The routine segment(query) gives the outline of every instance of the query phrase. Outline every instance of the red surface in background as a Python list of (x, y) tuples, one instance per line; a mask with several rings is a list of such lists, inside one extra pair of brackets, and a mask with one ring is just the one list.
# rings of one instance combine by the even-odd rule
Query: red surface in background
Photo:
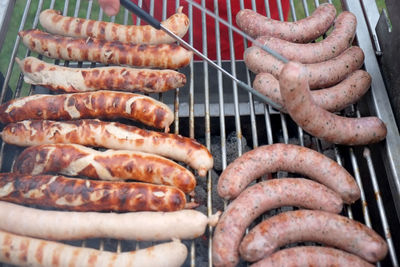
[[(207, 54), (209, 58), (216, 59), (216, 40), (215, 27), (216, 29), (215, 19), (207, 15), (206, 16), (206, 29), (202, 29), (202, 12), (194, 6), (192, 8), (192, 14), (193, 14), (191, 27), (193, 28), (193, 46), (201, 52), (205, 53), (202, 46), (203, 38), (203, 31), (206, 31), (207, 45)], [(231, 59), (230, 52), (230, 48), (229, 31), (228, 27), (220, 23), (219, 25), (220, 31), (220, 43), (222, 59)], [(235, 59), (243, 59), (244, 45), (243, 37), (236, 33), (233, 34), (233, 39), (235, 55)], [(219, 17), (228, 22), (228, 16), (226, 2), (228, 1), (218, 1)], [(231, 16), (233, 24), (237, 27), (236, 22), (236, 14), (239, 12), (240, 8), (239, 0), (231, 1)], [(161, 21), (162, 19), (162, 1), (156, 0), (154, 2), (154, 17)], [(269, 3), (269, 7), (272, 19), (279, 19), (278, 7), (275, 0), (271, 0)], [(167, 18), (176, 12), (176, 1), (168, 0), (167, 3)], [(265, 0), (256, 0), (256, 9), (259, 14), (266, 15), (265, 4)], [(289, 8), (289, 0), (281, 0), (284, 18), (286, 21), (287, 19)], [(214, 0), (205, 0), (207, 9), (214, 13)], [(183, 6), (183, 12), (189, 16), (188, 3), (184, 0), (180, 1), (180, 6)], [(142, 4), (142, 8), (150, 13), (150, 0), (143, 0)], [(252, 9), (250, 0), (244, 0), (244, 8)], [(133, 22), (136, 23), (136, 16), (132, 14)], [(189, 30), (184, 39), (188, 42)], [(201, 0), (195, 0), (196, 2), (201, 4)], [(136, 3), (137, 3), (137, 0), (131, 0)], [(197, 56), (195, 59), (199, 59)]]

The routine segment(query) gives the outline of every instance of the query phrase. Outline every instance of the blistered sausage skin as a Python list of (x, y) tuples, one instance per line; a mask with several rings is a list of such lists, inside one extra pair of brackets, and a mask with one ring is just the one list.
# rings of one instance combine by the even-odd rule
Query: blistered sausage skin
[(13, 173), (32, 175), (51, 173), (58, 173), (71, 176), (84, 176), (95, 179), (116, 181), (129, 180), (135, 180), (148, 183), (168, 185), (177, 187), (186, 193), (193, 191), (196, 185), (196, 180), (193, 174), (188, 170), (175, 162), (154, 154), (124, 150), (109, 150), (102, 152), (83, 146), (75, 144), (49, 144), (30, 147), (26, 149), (19, 155), (14, 163)]
[(325, 185), (340, 195), (345, 203), (351, 204), (360, 198), (360, 190), (353, 177), (341, 166), (334, 161), (322, 154), (311, 149), (295, 145), (285, 144), (273, 144), (259, 147), (245, 153), (230, 164), (222, 173), (218, 181), (218, 194), (225, 199), (231, 199), (237, 197), (246, 187), (252, 181), (267, 173), (271, 173), (279, 171), (285, 171), (302, 174)]
[(347, 145), (364, 145), (378, 142), (386, 138), (387, 129), (383, 121), (376, 117), (351, 118), (343, 117), (337, 115), (329, 112), (317, 105), (311, 96), (307, 80), (307, 70), (301, 64), (293, 62), (289, 62), (284, 67), (279, 78), (280, 90), (284, 105), (289, 114), (296, 123), (307, 132), (328, 142)]
[(339, 55), (348, 48), (352, 44), (355, 34), (357, 22), (356, 16), (350, 12), (344, 11), (338, 15), (335, 21), (333, 30), (327, 38), (321, 41), (314, 43), (302, 44), (294, 43), (273, 37), (263, 36), (256, 39), (260, 43), (269, 47), (288, 59), (289, 60), (304, 63), (316, 63), (325, 61), (333, 58)]
[(318, 6), (314, 12), (309, 17), (293, 22), (285, 22), (268, 18), (268, 17), (263, 16), (252, 10), (246, 9), (239, 11), (236, 16), (236, 23), (242, 30), (254, 38), (261, 36), (271, 36), (292, 42), (299, 43), (307, 43), (314, 40), (326, 32), (330, 27), (334, 21), (336, 14), (336, 10), (333, 4), (325, 3)]
[(186, 203), (186, 199), (184, 193), (177, 188), (173, 187), (143, 183), (125, 182), (118, 182), (91, 180), (48, 175), (25, 175), (9, 173), (2, 173), (0, 176), (0, 200), (21, 204), (31, 204), (67, 210), (78, 211), (115, 211), (119, 212), (134, 211), (173, 211), (183, 209)]
[(236, 266), (239, 260), (238, 248), (241, 239), (244, 234), (246, 229), (252, 222), (256, 218), (266, 211), (283, 206), (299, 206), (311, 209), (319, 209), (337, 213), (341, 211), (342, 207), (342, 202), (341, 197), (325, 186), (307, 179), (297, 178), (281, 178), (258, 183), (248, 188), (244, 191), (234, 200), (229, 205), (221, 217), (214, 231), (212, 256), (214, 266)]
[(213, 167), (213, 157), (206, 147), (198, 143), (193, 139), (177, 135), (145, 130), (134, 126), (130, 126), (115, 122), (104, 122), (97, 120), (83, 120), (60, 122), (44, 120), (38, 121), (24, 121), (16, 123), (10, 123), (3, 128), (2, 135), (3, 142), (20, 146), (29, 146), (45, 144), (65, 143), (66, 144), (78, 144), (96, 147), (103, 147), (113, 149), (132, 150), (156, 154), (179, 161), (184, 162), (196, 170), (200, 176), (205, 176), (208, 170)]
[(176, 44), (142, 45), (136, 45), (118, 42), (119, 41), (106, 41), (93, 38), (76, 38), (54, 35), (40, 31), (41, 30), (30, 30), (20, 31), (19, 35), (22, 39), (23, 43), (31, 50), (50, 58), (77, 61), (89, 61), (107, 64), (127, 65), (141, 67), (147, 67), (177, 69), (184, 67), (190, 63), (193, 53)]
[[(304, 64), (309, 74), (308, 79), (309, 85), (311, 89), (324, 88), (334, 85), (345, 79), (348, 75), (361, 68), (364, 61), (364, 54), (361, 48), (356, 46), (352, 46), (336, 57), (323, 62), (310, 64)], [(263, 72), (272, 74), (277, 80), (284, 66), (284, 63), (265, 52), (258, 47), (253, 46), (245, 50), (244, 59), (247, 67), (253, 72), (257, 74)]]
[(293, 243), (309, 241), (320, 243), (347, 251), (356, 255), (370, 262), (376, 262), (382, 259), (386, 256), (388, 248), (386, 243), (375, 231), (359, 222), (355, 221), (343, 216), (323, 211), (309, 210), (298, 210), (285, 212), (269, 218), (265, 220), (256, 226), (245, 236), (240, 245), (240, 255), (245, 259), (249, 261), (257, 261), (265, 257), (270, 255), (280, 247)]
[[(142, 26), (130, 25), (122, 25), (110, 22), (97, 21), (64, 16), (63, 17), (59, 11), (48, 9), (41, 12), (39, 17), (40, 23), (47, 32), (54, 34), (67, 36), (84, 38), (89, 37), (101, 39), (109, 41), (117, 41), (135, 44), (153, 44), (172, 43), (176, 41), (176, 40), (161, 30), (157, 30), (153, 27), (149, 25)], [(189, 19), (182, 11), (182, 6), (176, 11), (178, 12), (160, 23), (167, 28), (180, 37), (183, 37), (186, 33), (189, 27)]]
[[(371, 76), (366, 71), (358, 70), (349, 75), (348, 77), (338, 84), (332, 87), (313, 91), (310, 92), (315, 103), (322, 108), (332, 112), (339, 111), (356, 102), (367, 92), (371, 84)], [(275, 102), (283, 106), (283, 102), (280, 91), (279, 82), (274, 76), (268, 73), (260, 73), (255, 78), (252, 87)], [(283, 112), (287, 112), (283, 107)]]
[(74, 246), (52, 241), (48, 241), (12, 234), (4, 231), (0, 231), (0, 244), (2, 244), (0, 252), (0, 261), (6, 263), (20, 266), (51, 267), (88, 266), (109, 267), (148, 266), (160, 267), (165, 266), (177, 267), (182, 265), (186, 259), (187, 255), (187, 249), (185, 245), (178, 241), (173, 241), (134, 251), (118, 253)]
[(135, 91), (147, 93), (164, 92), (176, 88), (184, 86), (186, 82), (186, 75), (173, 70), (136, 69), (134, 68), (113, 66), (109, 67), (85, 68), (73, 68), (50, 64), (33, 57), (28, 57), (22, 60), (16, 58), (16, 61), (19, 65), (24, 75), (24, 81), (27, 83), (42, 86), (54, 91), (60, 91), (70, 93), (103, 90), (110, 90), (134, 92)]
[(0, 105), (0, 123), (7, 123), (31, 119), (70, 120), (74, 119), (91, 118), (106, 118), (110, 119), (119, 118), (125, 118), (139, 121), (145, 124), (156, 128), (163, 129), (168, 133), (170, 124), (173, 122), (174, 115), (170, 108), (165, 104), (154, 99), (140, 94), (110, 91), (97, 91), (93, 92), (52, 95), (40, 94), (14, 99)]

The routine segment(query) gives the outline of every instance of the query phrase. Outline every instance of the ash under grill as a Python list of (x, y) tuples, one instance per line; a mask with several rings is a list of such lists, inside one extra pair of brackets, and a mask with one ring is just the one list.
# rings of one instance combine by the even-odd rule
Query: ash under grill
[[(387, 240), (389, 247), (389, 254), (379, 266), (398, 266), (400, 250), (400, 139), (376, 56), (376, 52), (380, 50), (376, 37), (374, 21), (380, 16), (374, 0), (362, 0), (358, 1), (343, 1), (341, 8), (353, 12), (357, 17), (358, 23), (356, 40), (365, 53), (364, 69), (372, 76), (371, 90), (358, 104), (346, 109), (343, 113), (349, 116), (359, 116), (376, 115), (386, 122), (388, 129), (388, 135), (385, 141), (375, 145), (355, 147), (337, 146), (323, 142), (307, 134), (293, 122), (289, 116), (282, 114), (262, 103), (206, 63), (197, 60), (181, 71), (187, 75), (187, 83), (185, 87), (162, 94), (150, 95), (168, 104), (175, 111), (175, 119), (171, 132), (194, 138), (207, 146), (212, 152), (215, 159), (215, 168), (208, 173), (206, 178), (199, 178), (194, 200), (201, 205), (198, 209), (208, 215), (227, 206), (216, 194), (217, 179), (221, 172), (231, 161), (247, 151), (262, 145), (280, 142), (300, 145), (312, 148), (330, 157), (346, 168), (356, 179), (361, 189), (361, 200), (350, 206), (345, 207), (343, 214), (359, 221), (371, 227)], [(20, 70), (14, 63), (15, 57), (37, 56), (26, 49), (14, 32), (13, 39), (5, 41), (15, 44), (10, 55), (0, 51), (0, 56), (7, 58), (8, 69), (3, 73), (4, 77), (0, 98), (2, 103), (12, 98), (38, 93), (48, 93), (47, 89), (25, 84)], [(239, 79), (251, 85), (254, 76), (245, 66), (243, 61), (235, 58), (235, 47), (229, 47), (229, 59), (221, 59), (221, 46), (219, 38), (229, 39), (230, 43), (242, 42), (246, 48), (248, 43), (221, 24), (215, 24), (216, 38), (216, 62)], [(97, 5), (96, 1), (64, 0), (63, 15), (80, 16), (84, 10), (84, 17), (99, 20), (114, 21), (125, 24), (130, 23), (130, 14), (123, 9), (117, 17), (108, 18)], [(188, 246), (190, 254), (184, 266), (211, 266), (212, 229), (210, 227), (204, 236), (192, 241), (183, 242)], [(146, 247), (154, 243), (148, 242), (121, 241), (104, 239), (96, 239), (66, 243), (113, 251), (126, 251)], [(19, 25), (19, 30), (38, 27), (38, 16), (41, 10), (55, 7), (56, 0), (27, 0)], [(199, 19), (194, 18), (196, 8), (189, 5), (188, 10), (184, 10), (192, 23), (186, 36), (189, 43), (194, 44), (193, 28), (202, 27), (202, 46), (197, 48), (206, 55), (208, 51), (206, 20), (214, 20), (203, 13)], [(322, 1), (290, 1), (290, 9), (293, 21), (309, 15)], [(23, 149), (1, 143), (0, 150), (1, 171), (5, 172), (11, 169), (13, 160)], [(167, 11), (170, 4), (176, 8), (185, 1), (151, 1), (149, 6), (150, 14), (154, 14), (154, 10), (162, 8), (162, 20), (168, 17)], [(255, 1), (238, 0), (240, 8), (249, 8), (260, 12), (260, 7), (255, 5)], [(49, 62), (79, 67), (94, 66), (97, 64), (68, 62), (54, 60)], [(228, 0), (227, 16), (230, 23), (236, 18), (231, 9), (231, 4)], [(279, 17), (283, 20), (283, 12), (281, 2), (276, 0)], [(214, 0), (213, 7), (216, 14), (220, 16), (219, 1)], [(5, 1), (5, 8), (10, 9), (14, 3), (10, 1)], [(266, 1), (266, 15), (270, 15), (270, 3)], [(288, 174), (280, 172), (277, 176), (282, 177)], [(138, 20), (132, 22), (139, 25), (142, 21)], [(336, 4), (340, 5), (340, 1), (332, 1)], [(139, 6), (144, 4), (139, 0)], [(201, 5), (206, 6), (203, 0)]]

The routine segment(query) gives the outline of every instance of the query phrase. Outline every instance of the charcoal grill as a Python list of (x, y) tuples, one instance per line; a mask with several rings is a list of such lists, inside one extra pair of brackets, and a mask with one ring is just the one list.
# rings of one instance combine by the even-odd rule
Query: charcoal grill
[[(215, 191), (215, 185), (219, 174), (232, 160), (248, 150), (259, 146), (278, 142), (295, 144), (310, 147), (331, 157), (353, 174), (361, 189), (361, 200), (350, 206), (346, 206), (343, 214), (359, 221), (371, 227), (387, 240), (389, 247), (389, 255), (377, 266), (399, 266), (400, 242), (400, 138), (377, 57), (382, 53), (375, 30), (379, 15), (375, 1), (371, 0), (333, 2), (343, 9), (355, 13), (358, 21), (356, 41), (365, 53), (364, 69), (372, 75), (371, 91), (356, 104), (341, 113), (350, 116), (378, 115), (388, 126), (388, 135), (385, 141), (375, 145), (355, 147), (339, 146), (328, 144), (307, 134), (292, 121), (289, 116), (281, 113), (262, 103), (206, 63), (196, 60), (182, 70), (187, 76), (187, 83), (184, 88), (152, 96), (168, 104), (175, 111), (175, 119), (172, 132), (195, 138), (206, 145), (213, 153), (217, 166), (208, 173), (206, 180), (200, 177), (198, 187), (204, 191), (202, 196), (197, 189), (197, 200), (201, 205), (199, 209), (210, 215), (218, 209), (227, 206), (218, 197)], [(26, 49), (15, 32), (7, 31), (8, 22), (16, 19), (15, 0), (3, 0), (0, 4), (0, 39), (14, 44), (11, 55), (1, 50), (0, 56), (8, 67), (2, 74), (0, 99), (2, 103), (12, 98), (38, 93), (49, 93), (46, 89), (36, 86), (29, 86), (23, 82), (23, 76), (14, 63), (15, 56), (23, 57), (29, 55), (38, 56)], [(234, 36), (232, 30), (222, 31), (223, 25), (216, 23), (216, 62), (232, 74), (250, 85), (254, 77), (246, 68), (242, 60), (235, 60), (235, 47), (230, 46), (230, 59), (221, 60), (220, 38), (229, 38), (230, 43), (243, 41), (246, 48), (247, 44), (243, 37)], [(212, 228), (209, 228), (204, 236), (193, 241), (186, 242), (190, 254), (184, 266), (212, 266), (211, 254)], [(93, 0), (64, 0), (63, 15), (78, 16), (80, 10), (85, 9), (86, 18), (115, 21), (116, 17), (107, 18)], [(55, 0), (27, 0), (21, 19), (18, 23), (20, 30), (38, 27), (38, 16), (41, 10), (54, 7)], [(87, 246), (103, 250), (125, 251), (148, 246), (152, 243), (102, 240), (86, 240), (68, 243), (79, 246)], [(322, 1), (302, 1), (290, 0), (291, 20), (297, 20), (309, 15)], [(22, 149), (1, 142), (0, 151), (0, 163), (2, 172), (10, 171), (15, 157)], [(197, 48), (207, 56), (207, 30), (205, 20), (212, 19), (203, 12), (201, 25), (191, 25), (187, 36), (189, 43), (193, 45), (193, 27), (202, 27), (202, 48)], [(172, 5), (178, 7), (182, 1), (154, 1), (150, 2), (150, 14), (154, 13), (155, 8), (162, 8), (162, 19), (168, 18), (167, 6)], [(78, 67), (96, 65), (86, 62), (65, 62), (57, 60), (51, 62)], [(130, 23), (130, 15), (127, 10), (121, 10), (119, 16), (125, 25)], [(255, 2), (240, 0), (240, 6), (258, 11)], [(231, 11), (231, 2), (227, 0), (227, 16), (230, 24), (236, 16)], [(188, 10), (184, 10), (192, 22), (194, 7), (189, 4)], [(276, 0), (281, 21), (283, 14), (281, 2)], [(214, 12), (219, 16), (218, 0), (214, 0)], [(265, 0), (266, 15), (270, 16), (269, 2)], [(296, 13), (295, 5), (300, 5), (303, 9), (301, 13)], [(140, 18), (132, 23), (141, 24)], [(288, 175), (278, 172), (277, 177)], [(137, 3), (142, 6), (142, 0)], [(200, 3), (205, 6), (204, 0)]]

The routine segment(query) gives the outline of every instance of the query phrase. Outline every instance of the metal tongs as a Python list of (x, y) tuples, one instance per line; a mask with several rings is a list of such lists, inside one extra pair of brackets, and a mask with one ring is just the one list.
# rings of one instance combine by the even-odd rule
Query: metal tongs
[[(192, 51), (197, 55), (214, 67), (233, 80), (240, 86), (272, 107), (279, 110), (282, 110), (282, 106), (274, 102), (269, 98), (252, 88), (252, 87), (241, 81), (225, 70), (196, 49), (181, 38), (165, 27), (157, 20), (134, 3), (130, 0), (120, 0), (120, 4), (136, 15), (147, 22), (150, 25), (159, 30), (162, 30), (169, 35), (179, 42), (183, 47)], [(249, 36), (243, 32), (239, 29), (220, 18), (197, 3), (191, 0), (185, 0), (194, 6), (199, 9), (205, 12), (210, 16), (233, 30), (265, 51), (269, 53), (276, 58), (286, 63), (289, 61), (281, 55), (275, 51), (264, 45), (258, 42), (253, 38)]]

